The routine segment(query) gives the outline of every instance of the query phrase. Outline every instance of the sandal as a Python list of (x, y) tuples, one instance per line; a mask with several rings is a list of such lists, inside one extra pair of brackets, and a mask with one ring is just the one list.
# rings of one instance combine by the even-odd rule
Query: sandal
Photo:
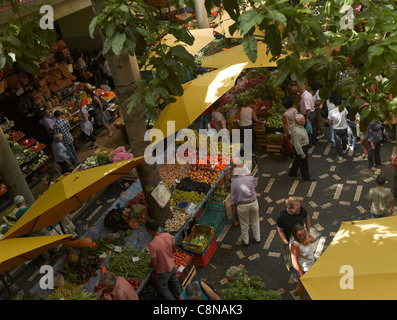
[(374, 167), (371, 167), (370, 169), (371, 171), (375, 171), (378, 170)]

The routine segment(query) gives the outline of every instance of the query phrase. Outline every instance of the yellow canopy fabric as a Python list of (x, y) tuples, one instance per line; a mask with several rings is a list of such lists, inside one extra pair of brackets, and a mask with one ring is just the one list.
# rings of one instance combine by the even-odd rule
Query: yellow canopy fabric
[[(237, 78), (246, 65), (245, 63), (241, 63), (228, 66), (205, 74), (183, 85), (184, 89), (184, 93), (181, 97), (177, 97), (177, 101), (169, 105), (165, 108), (153, 127), (153, 129), (158, 129), (162, 131), (165, 137), (187, 127), (195, 121), (205, 110), (225, 93), (233, 87)], [(175, 121), (175, 130), (167, 130), (167, 121)]]
[(6, 239), (19, 237), (52, 225), (62, 220), (66, 215), (80, 207), (82, 203), (105, 187), (109, 185), (130, 172), (134, 168), (144, 161), (144, 157), (137, 158), (110, 164), (76, 172), (66, 176), (51, 186), (29, 209), (10, 229), (0, 240), (0, 242)]
[(71, 240), (72, 235), (61, 235), (59, 236), (52, 236), (30, 237), (17, 238), (13, 239), (8, 239), (0, 242), (0, 274), (5, 272), (20, 264), (24, 263), (33, 259), (42, 253), (55, 247), (63, 242)]
[[(397, 217), (392, 216), (384, 218), (349, 222), (343, 222), (339, 230), (329, 246), (315, 263), (301, 279), (302, 282), (312, 300), (397, 300), (397, 257), (395, 253), (397, 246)], [(346, 288), (347, 284), (352, 284), (352, 289)]]
[[(189, 31), (195, 38), (193, 45), (187, 45), (186, 43), (177, 41), (177, 39), (171, 34), (166, 34), (161, 41), (161, 43), (170, 46), (180, 45), (184, 46), (189, 53), (193, 55), (197, 53), (208, 44), (214, 40), (213, 29), (211, 28), (207, 28), (203, 29), (194, 29)], [(149, 59), (147, 59), (146, 64), (140, 70), (151, 70), (152, 66), (148, 65), (149, 60), (155, 53), (150, 51), (149, 55)]]
[[(221, 68), (226, 66), (235, 64), (240, 63), (247, 63), (245, 68), (272, 67), (277, 67), (277, 61), (270, 61), (272, 58), (271, 54), (267, 55), (266, 53), (267, 49), (267, 45), (262, 42), (258, 42), (258, 56), (256, 62), (253, 64), (245, 53), (242, 45), (239, 45), (218, 53), (207, 57), (202, 60), (202, 67), (215, 68)], [(283, 54), (280, 58), (286, 57)]]
[[(227, 38), (243, 38), (243, 37), (239, 31), (237, 30), (232, 34), (230, 34), (229, 27), (235, 23), (235, 21), (229, 17), (229, 18), (224, 17), (223, 16), (221, 21), (219, 21), (219, 26), (214, 29), (217, 32), (223, 35)], [(257, 37), (264, 38), (265, 34), (265, 30), (260, 30), (258, 26), (256, 24), (256, 29), (253, 35)]]

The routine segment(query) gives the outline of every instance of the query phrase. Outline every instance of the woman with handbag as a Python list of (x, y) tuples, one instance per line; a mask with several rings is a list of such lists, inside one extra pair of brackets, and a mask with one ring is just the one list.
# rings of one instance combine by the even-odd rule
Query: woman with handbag
[(113, 137), (113, 133), (108, 123), (111, 118), (111, 117), (108, 111), (104, 109), (104, 107), (102, 103), (92, 90), (88, 92), (90, 93), (89, 94), (92, 99), (93, 107), (94, 105), (95, 119), (96, 123), (100, 126), (104, 126), (107, 129), (109, 137)]

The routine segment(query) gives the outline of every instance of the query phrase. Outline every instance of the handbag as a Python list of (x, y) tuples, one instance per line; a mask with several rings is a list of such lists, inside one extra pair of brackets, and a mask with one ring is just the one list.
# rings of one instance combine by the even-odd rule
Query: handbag
[(287, 154), (291, 154), (293, 153), (292, 144), (290, 138), (288, 136), (283, 138), (283, 144), (285, 149), (285, 153)]
[(313, 133), (313, 129), (310, 122), (307, 122), (305, 128), (309, 135), (312, 135)]
[(285, 262), (286, 267), (288, 271), (290, 271), (293, 265), (292, 264), (291, 252), (288, 248), (286, 251)]

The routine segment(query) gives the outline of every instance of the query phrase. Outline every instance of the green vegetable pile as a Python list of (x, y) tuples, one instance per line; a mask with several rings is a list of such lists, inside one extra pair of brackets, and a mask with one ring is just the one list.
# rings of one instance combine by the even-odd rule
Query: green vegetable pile
[[(148, 254), (137, 249), (127, 248), (123, 248), (121, 252), (116, 254), (112, 259), (109, 266), (108, 270), (114, 273), (115, 275), (124, 277), (125, 278), (130, 278), (134, 279), (141, 280), (145, 279), (151, 269), (149, 266), (150, 258)], [(140, 260), (133, 262), (133, 258), (138, 257)]]
[(282, 120), (283, 115), (286, 110), (283, 106), (277, 105), (277, 104), (273, 102), (273, 106), (268, 112), (268, 118), (266, 122), (266, 128), (269, 129), (274, 129), (272, 130), (278, 129), (283, 130), (284, 125), (283, 122), (283, 118)]
[(210, 235), (206, 234), (201, 234), (191, 239), (190, 244), (198, 245), (202, 245), (207, 243), (210, 239)]
[(99, 152), (97, 155), (91, 156), (87, 158), (84, 162), (85, 165), (95, 167), (105, 165), (109, 163), (109, 159), (107, 155), (103, 152)]
[(238, 279), (234, 281), (229, 283), (230, 288), (221, 290), (220, 294), (223, 300), (279, 300), (281, 299), (280, 295), (276, 292), (272, 290), (264, 290), (266, 286), (259, 276), (247, 276), (247, 273), (245, 269), (241, 270), (241, 275)]

